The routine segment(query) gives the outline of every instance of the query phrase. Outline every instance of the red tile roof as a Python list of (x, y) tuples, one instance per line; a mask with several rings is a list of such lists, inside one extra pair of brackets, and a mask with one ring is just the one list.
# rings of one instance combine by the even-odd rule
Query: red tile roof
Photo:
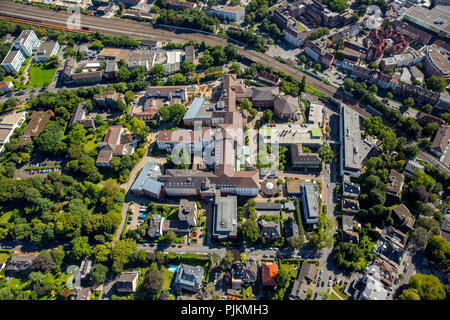
[(267, 262), (263, 262), (261, 265), (262, 284), (266, 286), (273, 286), (277, 285), (276, 278), (278, 272), (278, 268), (276, 263), (274, 262), (271, 263)]

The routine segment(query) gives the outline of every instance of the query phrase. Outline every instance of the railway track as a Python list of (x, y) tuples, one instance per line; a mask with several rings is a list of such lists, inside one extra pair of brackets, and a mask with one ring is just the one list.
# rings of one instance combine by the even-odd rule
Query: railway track
[[(191, 40), (196, 42), (203, 41), (209, 45), (228, 45), (228, 40), (215, 36), (196, 33), (178, 33), (164, 29), (154, 28), (151, 24), (143, 22), (138, 23), (117, 18), (107, 19), (93, 16), (81, 15), (80, 20), (81, 29), (69, 29), (66, 24), (70, 15), (61, 11), (54, 11), (30, 5), (26, 5), (5, 0), (0, 0), (0, 15), (21, 20), (28, 24), (40, 23), (46, 27), (75, 32), (93, 33), (97, 32), (114, 35), (126, 35), (136, 38), (149, 38), (162, 41), (178, 40), (183, 41)], [(249, 60), (267, 66), (293, 76), (296, 80), (300, 81), (305, 76), (307, 83), (312, 86), (330, 96), (336, 96), (337, 88), (327, 84), (298, 70), (280, 62), (273, 58), (261, 52), (250, 49), (240, 45), (235, 44), (239, 54)], [(350, 107), (365, 117), (372, 116), (368, 111), (360, 107), (356, 101), (346, 100), (345, 103)]]

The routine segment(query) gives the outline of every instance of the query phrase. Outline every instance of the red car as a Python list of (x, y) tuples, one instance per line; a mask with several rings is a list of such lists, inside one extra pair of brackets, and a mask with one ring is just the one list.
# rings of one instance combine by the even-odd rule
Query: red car
[(198, 235), (195, 233), (193, 233), (192, 236), (196, 237)]
[(178, 248), (180, 248), (184, 246), (180, 244), (179, 246), (178, 244)]

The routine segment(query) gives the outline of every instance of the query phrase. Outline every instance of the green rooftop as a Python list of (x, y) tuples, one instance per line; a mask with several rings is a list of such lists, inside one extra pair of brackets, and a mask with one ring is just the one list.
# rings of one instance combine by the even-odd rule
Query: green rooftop
[(311, 135), (314, 137), (322, 137), (322, 133), (320, 128), (312, 128), (311, 131)]

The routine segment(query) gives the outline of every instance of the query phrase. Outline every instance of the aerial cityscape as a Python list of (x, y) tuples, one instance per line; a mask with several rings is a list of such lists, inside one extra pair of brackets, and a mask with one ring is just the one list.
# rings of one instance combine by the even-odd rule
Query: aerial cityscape
[[(236, 301), (303, 300), (450, 300), (450, 0), (192, 0), (0, 0), (0, 300), (119, 300)], [(182, 314), (200, 314), (189, 306)]]

